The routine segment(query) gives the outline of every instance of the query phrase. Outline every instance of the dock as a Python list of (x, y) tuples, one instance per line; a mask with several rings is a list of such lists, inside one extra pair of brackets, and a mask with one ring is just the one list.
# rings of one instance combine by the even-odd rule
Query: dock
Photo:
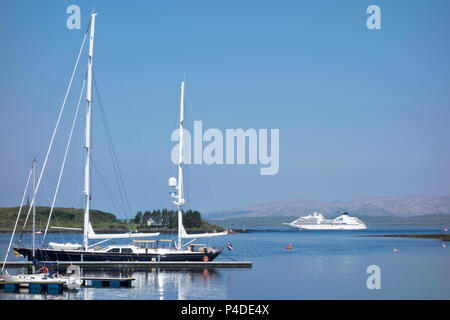
[[(38, 293), (61, 294), (67, 287), (60, 280), (56, 279), (54, 281), (48, 280), (40, 282), (38, 281), (29, 282), (25, 281), (0, 281), (0, 288), (5, 292), (9, 292), (13, 293), (21, 291), (22, 289), (26, 289), (30, 293)], [(129, 277), (125, 278), (115, 277), (104, 277), (88, 276), (79, 278), (83, 280), (82, 285), (84, 287), (92, 287), (96, 288), (105, 287), (117, 288), (124, 287), (132, 287), (132, 282), (136, 279)]]
[(128, 278), (121, 278), (101, 277), (90, 276), (86, 277), (80, 277), (81, 280), (83, 280), (83, 287), (96, 287), (94, 288), (103, 287), (111, 287), (115, 288), (124, 287), (131, 287), (132, 283), (135, 279), (130, 277)]
[(37, 282), (10, 282), (0, 281), (0, 289), (3, 289), (4, 292), (11, 292), (9, 293), (19, 292), (23, 289), (27, 289), (29, 293), (34, 293), (41, 294), (39, 293), (57, 294), (61, 294), (66, 288), (64, 284), (57, 280), (53, 281)]
[[(51, 265), (57, 267), (66, 267), (70, 265), (77, 265), (81, 267), (100, 267), (123, 268), (156, 268), (161, 267), (168, 268), (166, 267), (181, 268), (252, 268), (252, 261), (215, 261), (203, 262), (181, 261), (177, 262), (171, 261), (108, 261), (57, 261), (59, 262), (43, 263), (41, 265)], [(14, 268), (29, 267), (33, 266), (33, 263), (29, 261), (10, 261), (6, 263), (5, 267)]]

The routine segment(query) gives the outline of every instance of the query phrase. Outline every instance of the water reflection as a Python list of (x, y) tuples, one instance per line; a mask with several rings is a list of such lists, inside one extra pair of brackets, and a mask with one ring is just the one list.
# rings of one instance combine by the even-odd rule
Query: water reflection
[[(65, 293), (57, 296), (47, 295), (33, 295), (26, 293), (4, 293), (0, 291), (0, 299), (56, 299), (121, 300), (232, 299), (403, 299), (407, 298), (422, 299), (450, 299), (450, 281), (448, 270), (450, 263), (450, 250), (443, 248), (440, 241), (431, 240), (371, 237), (375, 234), (384, 234), (431, 233), (430, 229), (384, 229), (361, 232), (318, 233), (308, 232), (265, 232), (233, 235), (233, 251), (225, 251), (218, 259), (223, 260), (252, 260), (253, 268), (238, 269), (232, 268), (215, 269), (143, 268), (102, 269), (84, 268), (83, 275), (100, 275), (112, 277), (133, 277), (132, 288), (83, 288), (74, 293)], [(382, 290), (369, 290), (366, 285), (368, 275), (366, 271), (367, 267), (374, 264), (380, 266), (382, 273)], [(0, 251), (5, 251), (9, 241), (9, 236), (0, 234)], [(293, 243), (293, 250), (285, 250), (288, 243)], [(11, 254), (9, 261), (13, 261), (17, 258)], [(392, 248), (398, 248), (399, 252), (394, 254)], [(434, 234), (442, 231), (434, 229)], [(64, 273), (66, 268), (59, 270)]]
[(21, 289), (21, 291), (13, 293), (0, 292), (0, 300), (49, 300), (68, 299), (77, 300), (81, 299), (86, 300), (118, 300), (122, 299), (141, 300), (158, 300), (227, 299), (227, 289), (231, 279), (225, 280), (219, 270), (215, 269), (202, 268), (180, 269), (171, 268), (113, 269), (106, 268), (102, 269), (82, 268), (82, 276), (121, 277), (130, 277), (135, 279), (132, 283), (132, 288), (113, 288), (105, 287), (101, 288), (83, 287), (77, 290), (65, 291), (61, 294), (55, 295), (45, 293), (39, 294), (28, 293), (28, 289)]
[[(134, 299), (174, 300), (173, 299), (183, 300), (190, 299), (226, 299), (226, 285), (219, 270), (213, 269), (202, 269), (198, 268), (186, 269), (162, 268), (153, 268), (144, 270), (135, 269), (131, 273), (129, 269), (119, 274), (122, 276), (130, 276), (134, 278), (133, 285), (133, 290), (128, 298)], [(96, 295), (95, 299), (101, 298)]]
[(0, 300), (78, 300), (83, 299), (82, 291), (78, 290), (66, 290), (60, 294), (38, 293), (30, 293), (27, 288), (22, 288), (17, 292), (12, 293), (0, 291)]

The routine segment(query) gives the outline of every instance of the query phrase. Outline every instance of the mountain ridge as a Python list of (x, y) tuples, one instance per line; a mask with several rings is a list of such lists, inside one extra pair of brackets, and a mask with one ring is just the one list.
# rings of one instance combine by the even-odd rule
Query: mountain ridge
[(348, 211), (351, 215), (408, 217), (432, 214), (450, 214), (450, 195), (439, 196), (403, 195), (401, 196), (365, 196), (346, 201), (326, 201), (307, 199), (301, 199), (285, 200), (265, 203), (239, 208), (209, 212), (204, 214), (205, 218), (214, 219), (240, 218), (247, 217), (268, 217), (299, 216), (306, 215), (316, 211), (330, 217), (336, 216)]

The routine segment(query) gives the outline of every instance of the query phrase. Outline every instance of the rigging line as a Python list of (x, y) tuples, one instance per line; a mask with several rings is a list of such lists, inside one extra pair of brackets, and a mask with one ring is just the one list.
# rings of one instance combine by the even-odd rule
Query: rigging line
[[(116, 182), (118, 183), (120, 198), (121, 196), (121, 202), (116, 199), (115, 199), (117, 202), (113, 204), (117, 207), (115, 208), (121, 215), (125, 214), (126, 218), (128, 215), (125, 206), (122, 191), (120, 188), (120, 183), (119, 185), (118, 178), (116, 168), (113, 160), (113, 166), (115, 173)], [(114, 199), (114, 194), (112, 191), (104, 178), (97, 167), (94, 168), (96, 169), (99, 176), (103, 179), (102, 181), (105, 187), (105, 189), (108, 188), (107, 192), (110, 192), (110, 198), (111, 198), (111, 194)], [(91, 158), (91, 163), (94, 164), (92, 157)], [(109, 141), (108, 139), (108, 149), (109, 147), (110, 148)], [(109, 149), (109, 150), (111, 154), (111, 150)], [(116, 209), (121, 208), (118, 210)]]
[(122, 186), (120, 183), (118, 172), (118, 160), (116, 164), (115, 154), (111, 136), (108, 124), (104, 110), (102, 101), (99, 92), (97, 82), (96, 84), (95, 74), (93, 73), (94, 86), (96, 91), (96, 93), (98, 100), (101, 114), (102, 118), (102, 122), (104, 127), (107, 140), (108, 148), (110, 153), (114, 171), (117, 185), (118, 185), (119, 193), (121, 200), (122, 213), (125, 213), (125, 216), (128, 217), (127, 211), (125, 207), (124, 194), (124, 189), (122, 192)]
[(101, 181), (102, 182), (109, 197), (113, 204), (113, 205), (118, 212), (120, 212), (122, 211), (117, 209), (121, 207), (120, 206), (117, 199), (115, 199), (114, 194), (111, 190), (106, 182), (105, 178), (103, 176), (100, 172), (94, 161), (93, 161), (91, 157), (91, 163), (99, 176)]
[[(64, 244), (66, 242), (63, 232), (60, 230), (59, 229), (59, 234), (62, 238)], [(58, 223), (57, 212), (55, 212), (54, 218), (56, 222), (57, 225), (60, 225), (59, 221)], [(42, 251), (42, 252), (47, 258), (47, 260), (51, 260), (49, 258), (49, 254), (48, 256), (47, 251)], [(70, 262), (72, 262), (72, 261), (70, 257), (70, 255), (67, 255), (69, 259)]]
[(52, 135), (50, 143), (44, 162), (43, 166), (41, 170), (36, 188), (35, 192), (34, 190), (32, 201), (25, 220), (22, 232), (24, 231), (30, 214), (31, 208), (34, 204), (37, 192), (39, 188), (44, 171), (45, 170), (50, 151), (51, 151), (54, 140), (60, 121), (67, 99), (69, 93), (71, 88), (75, 73), (77, 69), (81, 54), (84, 47), (85, 41), (86, 40), (90, 24), (89, 25), (85, 33), (79, 53), (70, 79), (62, 105), (60, 110), (55, 128)]
[(74, 169), (81, 170), (81, 175), (76, 174), (77, 178), (77, 182), (73, 184), (76, 186), (73, 190), (73, 197), (71, 202), (75, 208), (76, 207), (82, 208), (83, 204), (82, 203), (82, 197), (80, 196), (80, 192), (75, 190), (82, 190), (83, 180), (83, 172), (84, 174), (83, 167), (83, 155), (82, 151), (77, 153), (78, 159), (76, 159), (76, 168)]
[[(214, 191), (215, 189), (211, 181), (215, 181), (218, 179), (210, 179), (208, 178), (214, 175), (214, 170), (205, 170), (207, 178), (206, 181), (208, 188), (211, 192), (210, 194), (214, 204), (217, 205), (217, 204), (222, 205), (217, 201), (217, 197), (215, 192)], [(185, 99), (186, 103), (186, 114), (191, 114), (193, 118), (195, 122), (195, 114), (193, 106), (190, 99), (189, 92), (188, 90), (188, 92), (184, 94), (186, 95)]]
[[(112, 139), (109, 128), (105, 112), (104, 111), (103, 105), (94, 73), (93, 74), (94, 85), (99, 104), (102, 117), (102, 121), (105, 128), (108, 143), (108, 147), (110, 151), (114, 169), (116, 176), (116, 180), (118, 184), (119, 192), (123, 202), (125, 198), (124, 207), (126, 203), (128, 210), (128, 212), (132, 218), (132, 215), (128, 197), (126, 191), (125, 186), (118, 161), (117, 156)], [(128, 215), (125, 209), (126, 214), (128, 218)]]
[[(186, 203), (185, 208), (188, 209), (192, 209), (191, 192), (191, 186), (192, 186), (190, 178), (190, 172), (189, 165), (185, 165), (184, 167), (183, 165), (183, 170), (185, 177), (185, 179), (183, 179), (184, 185), (185, 201)], [(189, 93), (185, 93), (185, 114), (186, 116), (184, 120), (185, 123), (194, 123), (189, 120), (186, 121), (186, 118), (189, 119), (189, 115), (194, 114), (189, 98)], [(195, 119), (195, 116), (191, 117)]]
[[(183, 170), (185, 177), (185, 179), (183, 179), (185, 197), (184, 195), (185, 202), (185, 206), (186, 210), (188, 209), (192, 209), (191, 204), (192, 204), (190, 195), (191, 195), (190, 181), (189, 174), (190, 170), (188, 170), (188, 165), (186, 164), (187, 165), (183, 165)], [(186, 126), (194, 122), (188, 119), (191, 119), (190, 114), (194, 115), (193, 109), (192, 109), (189, 97), (189, 90), (188, 90), (184, 92), (184, 113), (185, 115), (184, 122)], [(193, 118), (195, 122), (195, 116), (191, 117)], [(192, 155), (191, 153), (191, 157), (192, 159)], [(192, 160), (191, 163), (189, 164), (192, 164)]]
[(1, 271), (0, 273), (4, 273), (3, 272), (6, 262), (9, 250), (10, 250), (15, 232), (16, 228), (17, 227), (20, 215), (23, 205), (27, 189), (28, 189), (29, 184), (33, 169), (32, 167), (28, 176), (26, 185), (22, 198), (21, 203), (18, 214), (10, 241), (8, 247), (2, 267)]
[[(116, 153), (115, 152), (114, 145), (113, 147), (111, 136), (109, 138), (111, 147), (110, 151), (114, 158), (113, 159), (113, 164), (115, 171), (116, 180), (118, 183), (119, 192), (122, 200), (122, 205), (124, 209), (125, 216), (131, 218), (132, 218), (131, 210), (124, 182), (122, 177), (121, 172)], [(105, 117), (103, 109), (101, 109), (103, 113), (103, 117)], [(115, 162), (115, 167), (114, 165)], [(128, 207), (128, 212), (127, 210)]]
[[(45, 192), (45, 194), (47, 197), (48, 202), (50, 202), (50, 198), (48, 190), (46, 186), (45, 182), (43, 182), (42, 185)], [(23, 235), (25, 231), (26, 223), (24, 224), (24, 228), (21, 232), (20, 238), (19, 239), (19, 243), (21, 243)], [(38, 209), (38, 206), (37, 208), (35, 203), (34, 206), (35, 211), (36, 215), (36, 216), (40, 214), (39, 213), (41, 209)], [(29, 211), (33, 208), (30, 204), (30, 208)]]
[(71, 141), (79, 110), (79, 109), (84, 91), (86, 80), (86, 75), (82, 85), (81, 91), (76, 109), (74, 117), (72, 122), (72, 126), (70, 132), (63, 160), (61, 168), (59, 175), (57, 184), (52, 203), (48, 218), (48, 219), (44, 234), (43, 236), (41, 245), (43, 245), (44, 244), (51, 218), (53, 212), (56, 199), (59, 189), (61, 180), (65, 165), (67, 157), (68, 152), (70, 147)]

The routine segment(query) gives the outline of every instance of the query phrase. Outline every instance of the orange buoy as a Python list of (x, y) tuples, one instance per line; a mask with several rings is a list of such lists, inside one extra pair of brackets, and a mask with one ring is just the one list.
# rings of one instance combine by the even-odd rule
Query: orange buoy
[(44, 267), (42, 272), (45, 274), (48, 274), (49, 273), (49, 269), (46, 267)]
[(285, 248), (289, 250), (292, 249), (292, 244), (290, 244)]
[(393, 249), (394, 252), (398, 252), (398, 249)]
[(208, 262), (209, 260), (210, 259), (206, 256), (204, 256), (203, 259), (204, 262)]
[(446, 248), (447, 247), (446, 244), (442, 244), (443, 248)]

